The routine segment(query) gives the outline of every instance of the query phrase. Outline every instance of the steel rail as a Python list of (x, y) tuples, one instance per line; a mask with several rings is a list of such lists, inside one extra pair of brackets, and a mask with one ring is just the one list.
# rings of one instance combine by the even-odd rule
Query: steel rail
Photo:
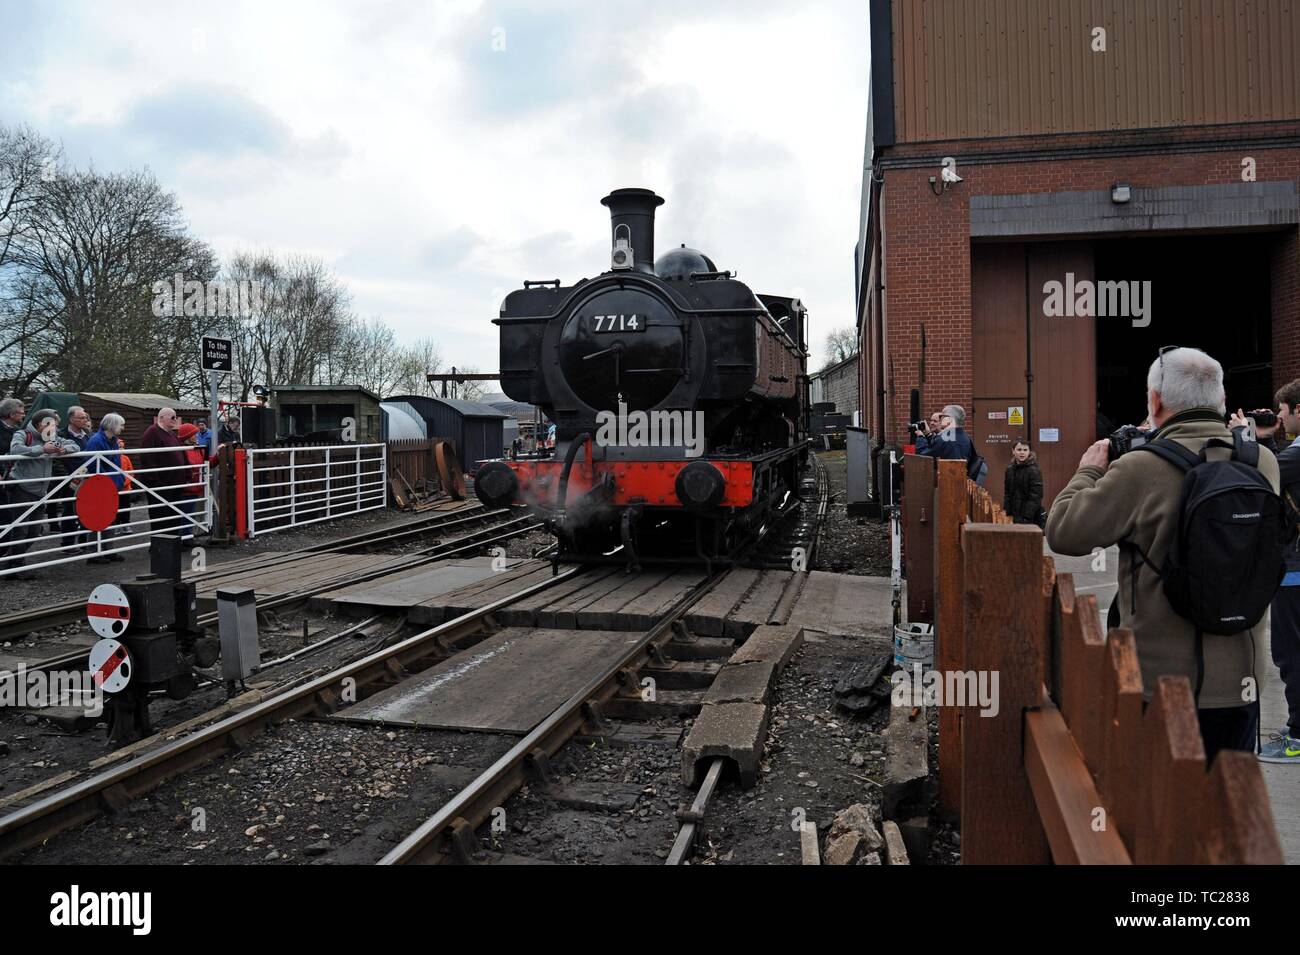
[[(713, 759), (689, 809), (679, 814), (680, 826), (664, 865), (684, 865), (693, 850), (697, 838), (703, 827), (704, 814), (724, 771), (726, 760), (720, 757)], [(816, 470), (819, 495), (818, 507), (809, 548), (808, 567), (813, 564), (829, 504), (829, 477), (825, 466), (818, 462), (814, 453), (813, 458)]]
[(269, 724), (333, 708), (341, 700), (340, 683), (352, 677), (359, 687), (396, 674), (407, 664), (441, 651), (481, 629), (493, 613), (581, 573), (581, 568), (571, 568), (487, 605), (419, 633), (260, 702), (240, 712), (42, 798), (32, 804), (0, 818), (0, 860), (39, 844), (57, 833), (95, 818), (105, 806), (117, 809), (172, 777), (245, 745)]
[[(347, 584), (360, 583), (393, 573), (414, 568), (432, 560), (453, 556), (490, 544), (501, 542), (523, 534), (542, 526), (540, 522), (525, 523), (532, 518), (521, 516), (461, 537), (450, 540), (417, 552), (407, 562), (389, 565), (359, 574), (352, 574), (332, 579), (304, 590), (289, 592), (259, 603), (257, 610), (269, 610), (301, 601)], [(84, 666), (90, 648), (81, 648), (53, 657), (34, 662), (23, 667), (28, 672), (49, 671), (74, 666)], [(215, 610), (198, 616), (197, 621), (202, 627), (217, 624), (218, 615)], [(85, 619), (85, 603), (71, 605), (72, 620)], [(0, 683), (16, 676), (13, 670), (0, 671)], [(518, 525), (482, 540), (481, 535), (499, 531), (512, 525)], [(277, 563), (266, 566), (281, 566)]]
[[(344, 552), (353, 548), (389, 542), (397, 539), (427, 533), (438, 529), (497, 516), (509, 510), (505, 508), (488, 511), (481, 505), (438, 514), (397, 527), (370, 531), (337, 541), (329, 541), (303, 547), (279, 555), (271, 560), (259, 561), (264, 555), (253, 555), (217, 565), (200, 578), (209, 583), (253, 568), (270, 569), (286, 565), (314, 554)], [(0, 617), (0, 638), (27, 635), (33, 631), (81, 621), (85, 614), (85, 601), (72, 601), (50, 607), (18, 612)]]
[(692, 850), (704, 813), (721, 777), (726, 761), (724, 757), (716, 757), (712, 761), (689, 809), (683, 817), (672, 847), (665, 861), (665, 865), (682, 865)]
[(411, 864), (448, 861), (457, 854), (464, 855), (475, 830), (526, 781), (530, 763), (535, 765), (540, 756), (551, 757), (583, 727), (584, 720), (596, 715), (593, 709), (615, 694), (620, 675), (639, 664), (656, 643), (670, 637), (673, 625), (727, 574), (720, 570), (692, 589), (633, 645), (578, 691), (380, 860), (381, 865)]

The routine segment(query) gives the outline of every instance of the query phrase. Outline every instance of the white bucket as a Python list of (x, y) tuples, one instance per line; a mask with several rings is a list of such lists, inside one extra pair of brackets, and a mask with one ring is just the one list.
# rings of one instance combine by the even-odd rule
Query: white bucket
[(932, 625), (915, 623), (901, 625), (894, 628), (894, 663), (909, 670), (918, 662), (924, 670), (934, 667), (934, 630)]

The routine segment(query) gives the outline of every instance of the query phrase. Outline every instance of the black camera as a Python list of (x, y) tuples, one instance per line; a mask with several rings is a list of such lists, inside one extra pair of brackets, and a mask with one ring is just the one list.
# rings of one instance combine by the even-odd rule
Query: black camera
[(1109, 450), (1109, 460), (1114, 461), (1124, 454), (1144, 444), (1149, 440), (1151, 432), (1134, 425), (1124, 425), (1117, 429), (1108, 436)]
[(1267, 409), (1257, 409), (1247, 413), (1246, 417), (1254, 421), (1257, 428), (1268, 428), (1273, 427), (1278, 423), (1277, 415), (1274, 411)]

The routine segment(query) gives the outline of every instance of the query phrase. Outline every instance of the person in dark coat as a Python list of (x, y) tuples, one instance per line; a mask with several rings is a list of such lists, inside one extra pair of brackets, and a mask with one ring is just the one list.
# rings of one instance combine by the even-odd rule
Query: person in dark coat
[(1003, 510), (1018, 524), (1032, 524), (1042, 527), (1045, 521), (1043, 506), (1043, 479), (1035, 457), (1027, 441), (1020, 439), (1014, 444), (1012, 461), (1007, 468), (1004, 480), (1004, 491)]
[[(61, 544), (67, 548), (84, 546), (91, 537), (81, 526), (76, 510), (76, 494), (80, 481), (73, 480), (56, 494), (64, 500), (52, 505), (51, 517), (56, 520), (62, 533)], [(68, 410), (68, 425), (58, 432), (58, 437), (74, 442), (81, 451), (85, 451), (89, 439), (93, 433), (90, 417), (81, 406), (73, 405)], [(55, 461), (53, 468), (53, 476), (60, 477), (71, 475), (84, 466), (84, 458), (66, 457)]]
[(968, 475), (983, 488), (989, 468), (983, 458), (976, 450), (972, 440), (964, 429), (965, 413), (961, 405), (946, 405), (939, 414), (939, 431), (930, 428), (918, 434), (915, 446), (916, 454), (929, 456), (939, 460), (961, 460), (967, 464)]
[(139, 445), (146, 449), (165, 449), (155, 453), (142, 455), (136, 467), (145, 470), (147, 485), (155, 489), (156, 497), (151, 494), (144, 496), (150, 521), (151, 532), (156, 533), (166, 530), (179, 530), (185, 522), (179, 504), (184, 501), (189, 468), (184, 448), (177, 434), (181, 422), (175, 409), (163, 408), (151, 426), (143, 434)]
[(240, 419), (232, 412), (222, 423), (218, 433), (217, 441), (218, 445), (227, 444), (235, 444), (242, 441), (240, 429)]

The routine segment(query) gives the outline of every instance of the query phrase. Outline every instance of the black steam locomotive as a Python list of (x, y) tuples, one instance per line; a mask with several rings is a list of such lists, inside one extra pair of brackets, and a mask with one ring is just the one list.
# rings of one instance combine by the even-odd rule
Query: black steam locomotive
[(731, 558), (798, 487), (799, 474), (808, 459), (806, 310), (796, 298), (756, 294), (701, 252), (681, 246), (654, 260), (654, 216), (663, 199), (648, 189), (618, 189), (602, 200), (612, 213), (611, 269), (567, 287), (553, 282), (528, 282), (505, 298), (496, 322), (501, 328), (500, 368), (503, 391), (513, 399), (538, 405), (557, 428), (554, 458), (501, 461), (484, 466), (476, 477), (476, 494), (490, 508), (521, 502), (545, 514), (560, 543), (560, 558), (579, 561), (680, 559), (693, 554), (707, 561)]

